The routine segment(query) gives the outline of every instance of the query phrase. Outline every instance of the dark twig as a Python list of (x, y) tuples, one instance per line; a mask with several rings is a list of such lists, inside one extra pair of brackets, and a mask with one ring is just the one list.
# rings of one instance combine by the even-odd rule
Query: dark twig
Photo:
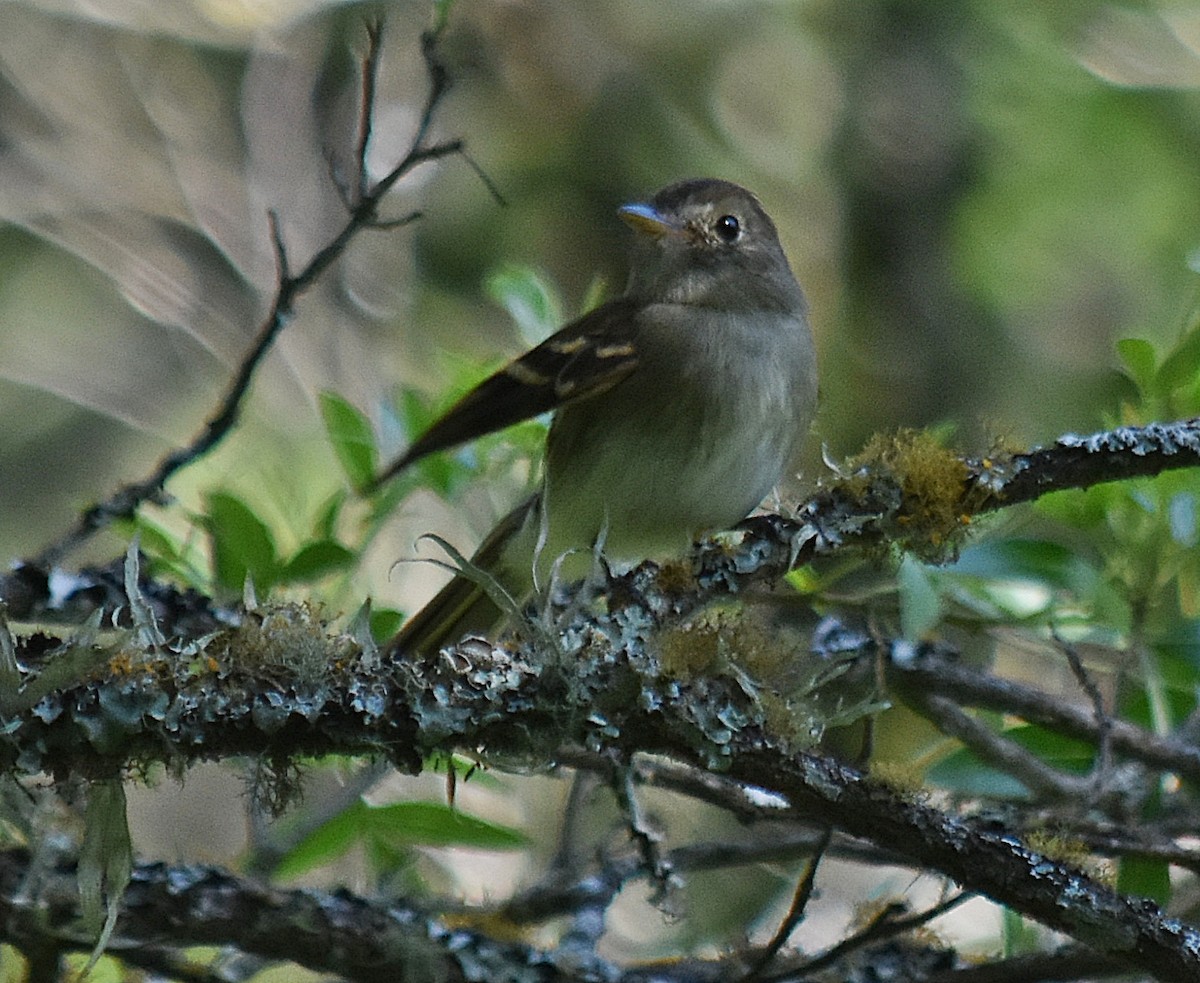
[[(189, 957), (184, 950), (151, 944), (140, 944), (121, 947), (119, 954), (111, 947), (107, 954), (130, 968), (136, 967), (145, 974), (142, 978), (169, 980), (173, 983), (232, 983), (236, 981), (249, 979), (257, 975), (269, 965), (268, 961), (245, 956), (238, 957), (236, 974), (230, 974), (231, 967), (222, 964), (210, 965)], [(139, 978), (134, 974), (129, 974), (133, 978)]]
[(507, 205), (507, 200), (490, 176), (468, 152), (465, 148), (460, 148), (459, 155), (480, 181), (493, 199), (499, 206), (503, 207)]
[(372, 132), (383, 28), (383, 20), (375, 19), (367, 23), (368, 47), (360, 68), (362, 86), (355, 158), (357, 163), (357, 200), (362, 200), (370, 195), (370, 182), (367, 161)]
[(980, 758), (1014, 777), (1032, 791), (1047, 800), (1079, 799), (1087, 796), (1092, 787), (1091, 779), (1068, 774), (1048, 765), (1039, 757), (967, 713), (955, 702), (939, 695), (908, 691), (904, 695), (905, 702), (915, 710), (928, 718), (944, 733), (958, 739)]
[(599, 784), (596, 775), (590, 772), (579, 770), (572, 777), (569, 792), (559, 823), (559, 832), (558, 839), (548, 865), (550, 872), (560, 875), (569, 874), (577, 865), (577, 859), (575, 855), (575, 843), (584, 814), (584, 805)]
[(1096, 793), (1101, 794), (1111, 772), (1113, 763), (1112, 744), (1113, 719), (1106, 709), (1101, 692), (1084, 665), (1076, 647), (1067, 642), (1055, 631), (1053, 636), (1056, 643), (1061, 649), (1066, 657), (1068, 664), (1080, 687), (1091, 702), (1096, 723), (1097, 739), (1097, 758), (1094, 772), (1095, 776)]
[[(888, 668), (888, 681), (904, 690), (944, 696), (960, 706), (974, 706), (1014, 715), (1064, 734), (1088, 740), (1099, 740), (1099, 728), (1092, 710), (1069, 704), (1032, 687), (977, 671), (943, 658), (928, 656), (909, 664), (891, 663)], [(1194, 743), (1154, 734), (1120, 719), (1109, 718), (1107, 726), (1112, 749), (1158, 768), (1164, 768), (1195, 780), (1200, 778), (1200, 748)]]
[(831, 826), (823, 830), (798, 882), (788, 911), (772, 938), (758, 955), (754, 963), (743, 979), (742, 983), (754, 983), (762, 978), (763, 972), (783, 947), (803, 918), (814, 889), (816, 872), (834, 834)]
[(887, 938), (891, 938), (914, 930), (941, 916), (974, 896), (968, 892), (958, 892), (923, 911), (907, 915), (898, 915), (899, 905), (887, 905), (864, 928), (817, 956), (788, 965), (775, 979), (791, 979), (804, 974), (815, 974), (837, 963), (852, 952)]
[(973, 462), (971, 484), (987, 492), (980, 512), (1036, 499), (1050, 491), (1087, 487), (1099, 483), (1156, 475), (1169, 470), (1200, 465), (1200, 417), (1170, 423), (1153, 423), (1140, 427), (1129, 426), (1085, 436), (1070, 434), (1060, 437), (1054, 445), (1015, 455), (1003, 462)]
[[(342, 229), (294, 276), (290, 274), (287, 257), (275, 216), (270, 216), (272, 240), (279, 270), (278, 281), (268, 316), (259, 329), (254, 342), (208, 420), (188, 444), (165, 455), (146, 478), (122, 486), (107, 499), (85, 510), (73, 528), (30, 561), (36, 569), (48, 569), (113, 521), (132, 517), (143, 503), (164, 501), (164, 486), (179, 471), (207, 454), (233, 429), (257, 369), (281, 331), (292, 318), (296, 301), (342, 254), (350, 241), (365, 229), (408, 224), (420, 215), (416, 211), (395, 222), (379, 222), (378, 207), (394, 185), (419, 165), (464, 152), (462, 140), (427, 143), (436, 112), (449, 87), (451, 78), (437, 50), (441, 27), (422, 34), (421, 49), (429, 77), (429, 86), (417, 128), (404, 157), (379, 181), (371, 187), (366, 176), (366, 162), (372, 130), (371, 124), (382, 33), (381, 25), (377, 22), (368, 26), (368, 52), (364, 59), (363, 101), (357, 137), (359, 194)], [(468, 161), (473, 170), (479, 171), (473, 161)]]
[(1054, 953), (1031, 953), (987, 963), (933, 973), (925, 977), (923, 983), (1014, 983), (1063, 983), (1067, 981), (1096, 979), (1109, 976), (1128, 979), (1128, 967), (1092, 949), (1077, 945), (1070, 945)]
[(611, 780), (613, 790), (623, 814), (626, 818), (628, 831), (640, 854), (653, 887), (652, 903), (660, 905), (669, 903), (671, 893), (682, 885), (670, 862), (660, 849), (661, 834), (651, 826), (644, 814), (634, 786), (635, 771), (628, 763), (614, 764)]
[[(632, 853), (607, 861), (597, 870), (564, 876), (552, 872), (549, 878), (526, 889), (499, 905), (497, 911), (505, 920), (519, 924), (533, 924), (592, 906), (607, 905), (624, 886), (645, 873), (645, 863), (640, 854)], [(820, 835), (807, 830), (791, 830), (754, 841), (692, 844), (671, 850), (667, 859), (674, 871), (688, 873), (767, 863), (789, 863), (813, 852), (821, 842)]]

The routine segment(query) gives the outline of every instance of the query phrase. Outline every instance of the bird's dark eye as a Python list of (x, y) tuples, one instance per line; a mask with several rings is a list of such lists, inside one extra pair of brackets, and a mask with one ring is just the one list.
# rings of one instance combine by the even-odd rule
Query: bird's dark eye
[(727, 243), (731, 243), (735, 241), (740, 234), (740, 223), (736, 216), (727, 214), (722, 216), (716, 220), (714, 228), (717, 235), (720, 239)]

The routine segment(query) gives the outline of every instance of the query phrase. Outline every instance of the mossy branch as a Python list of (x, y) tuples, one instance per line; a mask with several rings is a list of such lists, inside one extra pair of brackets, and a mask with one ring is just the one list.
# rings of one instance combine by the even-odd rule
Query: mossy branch
[(965, 886), (1167, 980), (1193, 980), (1200, 971), (1200, 933), (1166, 917), (1155, 905), (1122, 897), (1079, 871), (1030, 850), (1004, 829), (943, 814), (829, 759), (788, 747), (765, 728), (761, 709), (736, 678), (677, 679), (658, 676), (640, 633), (629, 629), (627, 617), (605, 617), (577, 626), (583, 646), (569, 667), (535, 666), (529, 654), (472, 642), (421, 660), (375, 658), (351, 651), (345, 638), (331, 638), (331, 667), (319, 678), (285, 677), (281, 665), (242, 668), (199, 654), (197, 663), (152, 662), (48, 697), (14, 722), (0, 751), (0, 765), (9, 770), (43, 769), (58, 773), (120, 769), (130, 763), (171, 762), (253, 753), (267, 757), (305, 753), (378, 753), (411, 772), (433, 748), (468, 748), (493, 760), (552, 761), (559, 746), (589, 747), (627, 760), (640, 752), (659, 752), (775, 794), (778, 819), (825, 824), (890, 849)]
[[(785, 518), (773, 514), (748, 520), (737, 535), (700, 543), (688, 564), (644, 565), (608, 585), (608, 611), (590, 617), (576, 613), (560, 626), (568, 662), (525, 647), (468, 641), (423, 660), (373, 648), (325, 626), (306, 605), (283, 606), (243, 615), (242, 624), (139, 654), (125, 637), (112, 645), (92, 677), (44, 696), (6, 721), (0, 745), (0, 767), (11, 773), (114, 777), (161, 760), (174, 765), (251, 754), (283, 774), (270, 796), (279, 805), (296, 789), (286, 764), (304, 753), (383, 755), (405, 771), (417, 771), (431, 751), (467, 748), (494, 761), (553, 761), (562, 747), (588, 748), (626, 760), (642, 751), (659, 752), (778, 795), (780, 818), (820, 822), (889, 848), (962, 884), (1165, 979), (1193, 979), (1200, 970), (1200, 935), (1163, 915), (1155, 906), (1123, 898), (1064, 863), (1035, 853), (985, 824), (948, 816), (779, 737), (757, 695), (735, 674), (667, 675), (648, 642), (663, 625), (681, 623), (708, 601), (777, 577), (797, 563), (853, 546), (878, 545), (939, 515), (954, 530), (969, 528), (968, 517), (1063, 488), (1199, 463), (1197, 421), (1063, 439), (1051, 448), (989, 461), (960, 461), (905, 437)], [(17, 639), (13, 650), (28, 687), (38, 678), (26, 640)], [(1114, 746), (1162, 750), (1123, 731), (1113, 734)]]

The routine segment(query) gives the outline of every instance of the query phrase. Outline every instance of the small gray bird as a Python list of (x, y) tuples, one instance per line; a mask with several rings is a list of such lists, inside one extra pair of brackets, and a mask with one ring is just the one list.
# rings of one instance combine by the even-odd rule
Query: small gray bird
[[(585, 314), (478, 385), (442, 417), (379, 477), (381, 483), (417, 459), (553, 409), (540, 489), (502, 520), (472, 558), (520, 601), (547, 582), (554, 562), (574, 550), (560, 574), (570, 579), (583, 574), (599, 536), (605, 557), (615, 564), (682, 554), (701, 533), (730, 527), (749, 514), (790, 469), (811, 425), (817, 398), (816, 360), (805, 299), (780, 245), (775, 226), (753, 193), (724, 180), (696, 179), (669, 185), (644, 204), (625, 205), (618, 213), (636, 232), (625, 294)], [(501, 619), (500, 612), (477, 584), (458, 576), (403, 627), (391, 646), (401, 652), (429, 652), (470, 632), (487, 632)]]

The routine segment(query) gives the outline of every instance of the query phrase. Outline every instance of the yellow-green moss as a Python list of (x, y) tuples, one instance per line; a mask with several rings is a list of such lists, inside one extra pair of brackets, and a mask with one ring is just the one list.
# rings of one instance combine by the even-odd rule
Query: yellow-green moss
[(278, 604), (248, 613), (240, 626), (225, 633), (220, 639), (221, 653), (231, 666), (250, 672), (276, 669), (287, 672), (299, 679), (314, 682), (326, 678), (338, 663), (353, 656), (357, 648), (349, 637), (332, 634), (319, 612), (310, 602)]
[(865, 692), (843, 672), (849, 665), (813, 657), (807, 627), (780, 625), (772, 616), (772, 607), (762, 598), (713, 605), (683, 625), (664, 630), (654, 639), (654, 650), (664, 675), (692, 683), (720, 677), (734, 681), (737, 689), (753, 700), (753, 714), (765, 729), (794, 751), (809, 748), (818, 743), (827, 729), (849, 725), (877, 708), (869, 690)]
[(929, 791), (924, 785), (924, 769), (922, 764), (893, 761), (878, 761), (871, 764), (869, 779), (879, 784), (909, 802), (921, 804), (928, 801)]
[(1093, 856), (1085, 842), (1065, 834), (1048, 829), (1035, 829), (1024, 832), (1023, 839), (1029, 849), (1050, 859), (1082, 870), (1094, 879), (1111, 886), (1115, 884), (1115, 875), (1111, 866)]
[(941, 561), (954, 553), (972, 519), (967, 480), (970, 473), (967, 465), (955, 452), (942, 446), (932, 434), (907, 428), (891, 435), (875, 435), (858, 455), (847, 463), (854, 474), (844, 482), (849, 490), (861, 494), (878, 478), (889, 478), (899, 485), (903, 494), (903, 505), (889, 531), (894, 541), (929, 562)]

